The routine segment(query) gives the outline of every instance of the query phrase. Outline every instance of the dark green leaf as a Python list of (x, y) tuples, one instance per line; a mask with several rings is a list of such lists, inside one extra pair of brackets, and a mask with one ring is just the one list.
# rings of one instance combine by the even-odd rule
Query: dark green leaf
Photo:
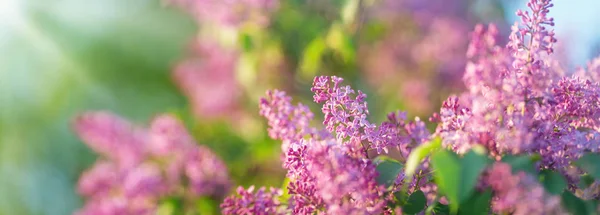
[(563, 192), (567, 185), (567, 183), (562, 174), (555, 172), (547, 170), (545, 170), (540, 173), (541, 180), (542, 178), (542, 183), (545, 188), (548, 192), (552, 194), (557, 195)]
[(511, 165), (512, 170), (513, 174), (521, 171), (535, 175), (537, 175), (534, 164), (533, 160), (534, 160), (532, 157), (528, 156), (517, 156), (509, 155), (502, 158), (502, 161)]
[(459, 196), (461, 168), (459, 159), (454, 153), (444, 150), (442, 150), (432, 155), (431, 159), (434, 169), (434, 174), (435, 180), (440, 190), (445, 194), (447, 198), (450, 203), (450, 208), (453, 213), (458, 212), (458, 202), (460, 202)]
[(421, 211), (425, 208), (426, 202), (426, 198), (424, 194), (421, 190), (419, 190), (413, 193), (412, 193), (405, 205), (402, 208), (403, 213), (410, 214), (415, 214)]
[(441, 146), (441, 138), (437, 138), (427, 143), (420, 145), (414, 149), (412, 151), (407, 160), (406, 164), (405, 173), (407, 180), (412, 180), (412, 176), (415, 172), (417, 168), (420, 164), (423, 159), (427, 156), (434, 151), (439, 149)]
[(375, 162), (378, 163), (376, 169), (379, 174), (377, 178), (377, 182), (380, 184), (384, 185), (387, 187), (389, 187), (394, 184), (395, 180), (397, 179), (398, 175), (402, 170), (403, 167), (402, 164), (395, 160), (384, 156), (379, 156), (376, 160)]
[(460, 160), (455, 153), (443, 150), (438, 152), (433, 155), (431, 160), (434, 170), (434, 177), (442, 193), (446, 195), (450, 203), (450, 208), (453, 213), (457, 212), (459, 205), (470, 197), (473, 192), (479, 176), (489, 162), (488, 158), (480, 152), (470, 151)]
[(593, 184), (595, 180), (594, 177), (588, 174), (583, 174), (585, 175), (582, 175), (580, 179), (581, 179), (579, 183), (579, 188), (583, 189), (587, 188), (592, 184)]
[(449, 215), (450, 213), (450, 207), (449, 209), (448, 205), (440, 204), (442, 203), (437, 202), (434, 208), (434, 211), (436, 215)]
[(587, 207), (584, 201), (580, 199), (574, 195), (570, 192), (565, 192), (561, 195), (562, 203), (563, 207), (569, 212), (572, 214), (579, 215), (585, 215), (589, 214), (587, 210)]
[(478, 153), (474, 151), (470, 151), (461, 159), (461, 181), (459, 193), (459, 198), (462, 203), (465, 200), (470, 197), (473, 192), (479, 176), (484, 169), (487, 165), (489, 161), (486, 156)]
[(584, 170), (590, 175), (594, 177), (595, 179), (600, 180), (600, 155), (594, 154), (586, 154), (577, 161), (574, 163), (578, 166)]
[(474, 193), (468, 200), (461, 204), (460, 211), (459, 209), (459, 214), (464, 215), (483, 215), (488, 214), (488, 212), (490, 208), (490, 203), (492, 195), (491, 189), (490, 191), (489, 189), (482, 193)]

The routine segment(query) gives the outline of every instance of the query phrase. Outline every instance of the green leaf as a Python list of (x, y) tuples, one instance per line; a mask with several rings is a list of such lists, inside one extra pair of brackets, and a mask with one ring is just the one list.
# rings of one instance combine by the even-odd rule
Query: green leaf
[(412, 176), (415, 172), (417, 168), (420, 164), (423, 159), (432, 153), (432, 152), (441, 148), (441, 140), (439, 137), (427, 143), (420, 145), (414, 149), (413, 150), (409, 156), (406, 163), (405, 174), (408, 181), (412, 180)]
[(311, 77), (315, 75), (320, 68), (322, 63), (322, 57), (326, 50), (327, 46), (324, 39), (320, 36), (318, 36), (309, 43), (305, 49), (302, 58), (302, 62), (300, 66), (303, 77)]
[(461, 204), (460, 211), (459, 209), (459, 214), (463, 215), (483, 215), (488, 214), (488, 212), (490, 208), (490, 203), (492, 195), (492, 193), (490, 189), (489, 189), (482, 193), (474, 193), (468, 200)]
[(356, 51), (355, 47), (354, 42), (350, 36), (343, 28), (340, 24), (333, 24), (330, 28), (328, 33), (326, 37), (326, 43), (329, 48), (334, 51), (341, 56), (345, 63), (353, 63), (355, 59)]
[(567, 185), (567, 183), (562, 174), (555, 172), (547, 170), (545, 170), (540, 173), (540, 177), (543, 185), (548, 192), (552, 194), (557, 195), (563, 192)]
[(576, 165), (586, 171), (589, 175), (593, 176), (596, 180), (600, 180), (600, 155), (594, 154), (586, 154), (577, 161), (575, 163)]
[(446, 215), (450, 214), (450, 209), (448, 205), (445, 205), (441, 203), (437, 202), (433, 210), (434, 210), (435, 214), (438, 215)]
[(584, 215), (589, 214), (587, 208), (587, 206), (585, 202), (574, 195), (570, 192), (564, 192), (561, 196), (562, 204), (565, 209), (572, 214), (579, 215)]
[(458, 210), (458, 202), (460, 202), (459, 196), (461, 168), (459, 159), (455, 154), (445, 150), (442, 150), (432, 155), (431, 160), (434, 170), (434, 177), (437, 184), (440, 189), (446, 196), (450, 202), (450, 209), (452, 213), (456, 213)]
[(426, 202), (427, 200), (424, 194), (421, 190), (415, 191), (417, 192), (412, 193), (405, 205), (402, 208), (402, 212), (408, 214), (415, 214), (421, 211), (425, 208)]
[(486, 156), (472, 150), (466, 154), (462, 159), (452, 152), (444, 150), (438, 152), (433, 155), (431, 160), (434, 170), (434, 177), (441, 191), (445, 194), (449, 201), (452, 213), (456, 213), (460, 204), (469, 198), (473, 192), (478, 178), (487, 165), (489, 161)]
[(592, 185), (595, 181), (594, 177), (588, 174), (585, 174), (580, 177), (579, 188), (584, 189), (588, 188), (591, 184)]
[(384, 185), (387, 187), (391, 187), (389, 186), (393, 185), (399, 174), (402, 171), (403, 165), (397, 161), (391, 158), (384, 156), (378, 156), (375, 161), (377, 165), (376, 169), (379, 174), (377, 178), (377, 182), (380, 184)]
[(502, 162), (504, 162), (510, 165), (513, 173), (516, 173), (521, 171), (535, 175), (537, 175), (537, 171), (535, 169), (534, 162), (534, 158), (533, 158), (529, 156), (517, 156), (509, 155), (502, 158)]
[(461, 159), (461, 182), (460, 189), (459, 198), (461, 202), (468, 198), (473, 192), (479, 176), (489, 162), (486, 156), (471, 150)]

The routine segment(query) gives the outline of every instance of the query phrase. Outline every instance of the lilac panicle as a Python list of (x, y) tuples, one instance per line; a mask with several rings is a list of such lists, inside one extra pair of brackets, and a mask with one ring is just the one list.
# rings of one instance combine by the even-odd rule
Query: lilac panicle
[(235, 67), (238, 56), (237, 52), (220, 45), (215, 41), (200, 39), (193, 43), (188, 57), (177, 64), (174, 69), (172, 75), (175, 82), (182, 92), (190, 101), (194, 115), (200, 118), (211, 118), (227, 116), (236, 110), (237, 106), (237, 101), (240, 96), (239, 89), (239, 85), (235, 77)]
[(281, 208), (281, 204), (278, 199), (282, 195), (282, 191), (271, 187), (268, 191), (264, 186), (257, 190), (256, 191), (253, 185), (246, 190), (242, 187), (237, 187), (236, 194), (226, 198), (221, 205), (222, 213), (226, 215), (273, 215), (284, 214)]
[(518, 10), (516, 14), (521, 18), (521, 26), (517, 23), (512, 27), (512, 31), (509, 37), (510, 41), (507, 45), (514, 58), (512, 65), (515, 70), (520, 89), (526, 96), (530, 94), (537, 95), (546, 87), (549, 73), (543, 68), (544, 64), (541, 59), (541, 53), (549, 54), (553, 53), (553, 46), (556, 41), (553, 30), (548, 30), (546, 26), (554, 26), (554, 22), (553, 18), (548, 17), (549, 8), (553, 6), (550, 0), (531, 0), (526, 4), (531, 10), (531, 14), (527, 11)]
[(375, 169), (375, 165), (370, 160), (361, 158), (352, 157), (348, 150), (348, 146), (341, 145), (333, 141), (323, 141), (323, 142), (311, 145), (310, 151), (308, 157), (308, 172), (315, 180), (316, 194), (321, 197), (325, 206), (327, 214), (381, 214), (385, 201), (379, 197), (383, 194), (383, 187), (377, 184), (376, 179), (378, 174)]
[[(168, 195), (183, 195), (182, 190), (186, 190), (186, 196), (194, 197), (201, 196), (222, 197), (228, 191), (229, 181), (227, 170), (223, 162), (206, 147), (198, 146), (180, 121), (171, 115), (160, 115), (153, 120), (149, 129), (140, 128), (115, 115), (105, 112), (89, 112), (81, 115), (75, 120), (74, 127), (79, 136), (95, 151), (100, 153), (101, 157), (91, 169), (84, 172), (79, 181), (78, 192), (87, 199), (86, 204), (75, 214), (154, 214), (159, 200)], [(184, 177), (190, 185), (181, 183)]]
[[(419, 144), (425, 141), (429, 138), (429, 132), (418, 118), (414, 122), (408, 123), (404, 123), (405, 117), (403, 113), (393, 113), (388, 117), (388, 121), (383, 123), (378, 127), (367, 119), (369, 113), (365, 94), (360, 91), (355, 91), (349, 86), (341, 86), (342, 78), (334, 76), (330, 77), (326, 76), (319, 76), (314, 79), (313, 86), (310, 90), (314, 92), (314, 101), (318, 103), (323, 103), (322, 111), (324, 114), (324, 119), (323, 123), (328, 131), (334, 134), (337, 139), (345, 144), (353, 145), (351, 149), (366, 156), (366, 152), (370, 149), (375, 149), (377, 153), (388, 152), (388, 147), (407, 148), (411, 141), (415, 142)], [(363, 145), (365, 141), (369, 144)]]
[(494, 194), (492, 201), (492, 209), (494, 213), (502, 214), (507, 213), (522, 215), (562, 214), (568, 214), (562, 209), (560, 196), (555, 196), (546, 192), (543, 186), (538, 183), (536, 178), (523, 172), (512, 174), (511, 170), (511, 166), (505, 163), (497, 162), (489, 169), (483, 180), (492, 190)]

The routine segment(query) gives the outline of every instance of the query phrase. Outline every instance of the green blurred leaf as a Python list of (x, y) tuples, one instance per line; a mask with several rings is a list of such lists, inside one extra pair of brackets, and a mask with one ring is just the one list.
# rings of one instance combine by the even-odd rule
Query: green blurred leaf
[(445, 205), (441, 203), (437, 202), (434, 208), (434, 211), (436, 215), (449, 215), (450, 213), (450, 209), (448, 205)]
[(562, 196), (561, 194), (562, 205), (566, 210), (572, 214), (579, 215), (583, 215), (592, 214), (590, 213), (589, 213), (585, 202), (574, 195), (570, 192), (563, 192)]
[(600, 180), (600, 155), (596, 154), (587, 154), (585, 155), (575, 162), (576, 165), (581, 168), (596, 179), (596, 180)]
[(567, 182), (562, 174), (548, 170), (543, 170), (545, 171), (540, 172), (540, 176), (543, 185), (547, 191), (548, 192), (552, 194), (557, 195), (563, 192), (567, 185)]
[(489, 161), (485, 155), (478, 153), (471, 149), (461, 160), (461, 181), (459, 198), (461, 202), (463, 201), (471, 195), (474, 189), (480, 174), (484, 169), (488, 165)]
[(380, 156), (376, 158), (376, 161), (377, 165), (376, 169), (379, 174), (377, 178), (377, 182), (386, 186), (384, 187), (389, 187), (393, 185), (399, 174), (402, 171), (403, 165), (397, 161), (391, 158), (384, 156)]
[(433, 154), (431, 160), (434, 170), (435, 181), (436, 181), (440, 189), (447, 197), (450, 203), (450, 208), (453, 213), (457, 212), (460, 204), (469, 198), (473, 192), (478, 178), (489, 162), (486, 156), (478, 153), (473, 150), (469, 151), (462, 159), (452, 152), (446, 150), (442, 150)]
[(322, 57), (327, 47), (325, 41), (322, 37), (317, 37), (311, 41), (305, 49), (304, 52), (301, 65), (300, 66), (303, 78), (315, 76), (315, 75), (321, 66), (322, 61)]
[(595, 181), (594, 177), (588, 174), (585, 174), (580, 177), (579, 188), (583, 189), (587, 188), (595, 182)]
[(407, 202), (402, 206), (402, 212), (408, 214), (415, 214), (421, 211), (425, 208), (427, 200), (424, 194), (421, 190), (418, 190), (410, 195)]
[(329, 48), (337, 53), (341, 56), (345, 64), (350, 64), (354, 63), (356, 56), (356, 49), (353, 41), (351, 36), (343, 29), (341, 25), (337, 24), (333, 24), (330, 28), (328, 33), (326, 37), (326, 43)]
[(502, 162), (504, 162), (510, 165), (512, 170), (512, 173), (517, 173), (521, 171), (534, 175), (537, 175), (537, 171), (535, 170), (534, 161), (536, 159), (530, 156), (520, 155), (522, 156), (507, 155), (502, 158)]
[(406, 166), (405, 170), (406, 180), (412, 180), (412, 176), (415, 172), (418, 166), (421, 164), (422, 160), (433, 152), (441, 148), (441, 140), (439, 137), (434, 139), (427, 143), (420, 145), (414, 149), (413, 149), (406, 162)]
[(431, 158), (431, 162), (434, 168), (434, 172), (435, 180), (441, 192), (447, 197), (450, 204), (450, 208), (452, 213), (456, 213), (458, 211), (460, 199), (460, 184), (461, 168), (459, 158), (455, 154), (450, 152), (446, 150), (442, 150), (433, 154)]
[(469, 199), (462, 203), (461, 204), (458, 215), (459, 214), (464, 215), (483, 215), (488, 214), (490, 208), (490, 204), (492, 196), (492, 193), (490, 189), (487, 189), (485, 192), (481, 193), (474, 193)]

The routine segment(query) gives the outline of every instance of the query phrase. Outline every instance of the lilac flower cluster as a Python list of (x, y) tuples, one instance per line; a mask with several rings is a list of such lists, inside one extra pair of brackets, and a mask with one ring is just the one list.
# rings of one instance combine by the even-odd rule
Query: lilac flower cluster
[[(366, 95), (359, 91), (357, 93), (348, 86), (341, 86), (342, 79), (338, 77), (316, 77), (312, 87), (315, 102), (323, 104), (325, 130), (320, 130), (309, 125), (314, 116), (306, 106), (299, 104), (295, 106), (291, 105), (291, 98), (281, 91), (269, 91), (266, 98), (260, 100), (260, 113), (268, 119), (270, 137), (283, 141), (284, 167), (288, 171), (287, 176), (290, 180), (287, 189), (290, 196), (286, 205), (281, 205), (278, 210), (295, 214), (312, 214), (316, 212), (323, 212), (327, 214), (380, 214), (384, 212), (386, 199), (383, 194), (384, 188), (376, 182), (377, 174), (374, 163), (368, 157), (370, 149), (380, 153), (392, 148), (398, 148), (406, 157), (412, 148), (429, 139), (430, 135), (423, 122), (417, 119), (413, 122), (405, 123), (405, 113), (397, 112), (389, 114), (388, 120), (379, 126), (369, 122), (367, 118), (368, 114)], [(221, 206), (225, 214), (234, 214), (244, 211), (253, 211), (273, 204), (269, 201), (263, 201), (259, 204), (246, 204), (263, 193), (251, 196), (239, 194), (229, 197)]]
[[(550, 57), (555, 41), (553, 30), (545, 29), (555, 23), (547, 15), (552, 4), (549, 0), (530, 0), (528, 5), (532, 13), (517, 11), (523, 23), (514, 25), (507, 46), (497, 46), (498, 29), (493, 25), (486, 27), (478, 24), (472, 34), (466, 57), (468, 58), (463, 79), (468, 91), (462, 95), (449, 97), (443, 104), (440, 112), (430, 119), (439, 123), (435, 133), (431, 135), (419, 118), (407, 123), (405, 112), (391, 112), (386, 121), (378, 125), (368, 121), (369, 113), (365, 94), (342, 84), (343, 78), (321, 76), (314, 79), (312, 89), (314, 102), (322, 104), (324, 130), (312, 127), (310, 123), (314, 116), (307, 107), (301, 104), (293, 106), (290, 98), (282, 91), (270, 91), (260, 102), (261, 115), (267, 119), (271, 138), (282, 140), (284, 168), (288, 171), (287, 197), (274, 190), (268, 194), (263, 188), (254, 194), (253, 187), (247, 190), (238, 188), (238, 194), (228, 197), (221, 206), (225, 214), (250, 213), (266, 209), (274, 214), (392, 214), (392, 209), (385, 204), (391, 197), (385, 194), (387, 188), (377, 184), (378, 173), (369, 155), (386, 153), (393, 148), (400, 152), (400, 161), (405, 161), (413, 149), (435, 136), (441, 137), (443, 146), (463, 155), (476, 145), (483, 145), (491, 157), (500, 160), (504, 155), (519, 154), (538, 154), (542, 159), (536, 164), (539, 169), (555, 170), (566, 175), (572, 191), (582, 172), (571, 163), (587, 152), (600, 152), (600, 85), (597, 81), (598, 60), (589, 64), (589, 73), (577, 72), (578, 76), (564, 77)], [(566, 214), (559, 196), (549, 194), (533, 175), (523, 172), (513, 173), (510, 164), (497, 161), (480, 177), (479, 189), (492, 189), (492, 212), (503, 214)], [(437, 186), (429, 180), (412, 180), (408, 192), (424, 191), (429, 204), (440, 198)], [(577, 195), (593, 198), (599, 194), (597, 184)], [(400, 173), (391, 191), (399, 191), (398, 187), (405, 182), (406, 174)], [(421, 174), (429, 174), (429, 164), (427, 159), (417, 168)]]
[[(440, 125), (436, 131), (444, 140), (444, 144), (459, 153), (464, 153), (474, 144), (484, 145), (492, 155), (498, 157), (504, 154), (535, 153), (542, 155), (540, 168), (555, 169), (565, 173), (571, 162), (587, 151), (597, 152), (600, 146), (598, 131), (600, 85), (594, 79), (593, 71), (581, 77), (560, 77), (549, 55), (553, 52), (553, 46), (556, 41), (553, 31), (546, 28), (554, 25), (553, 19), (547, 16), (549, 9), (553, 4), (548, 0), (530, 0), (527, 5), (531, 9), (531, 13), (518, 11), (517, 15), (521, 17), (522, 23), (514, 25), (506, 47), (497, 46), (497, 38), (498, 30), (491, 24), (487, 29), (478, 25), (472, 34), (471, 42), (467, 54), (470, 59), (466, 67), (464, 79), (468, 92), (459, 97), (450, 97), (443, 105), (440, 112)], [(591, 62), (591, 70), (595, 70)], [(580, 76), (585, 73), (579, 72)]]
[(223, 214), (250, 215), (267, 215), (282, 214), (281, 203), (278, 199), (282, 194), (282, 191), (271, 187), (268, 192), (264, 186), (256, 191), (253, 185), (246, 190), (242, 187), (238, 187), (236, 191), (236, 196), (225, 199), (221, 206)]
[(567, 214), (561, 207), (560, 197), (548, 194), (540, 184), (533, 177), (522, 172), (515, 174), (511, 174), (511, 165), (501, 162), (497, 162), (489, 169), (487, 174), (483, 180), (495, 193), (492, 203), (492, 210), (498, 214), (504, 214), (506, 213), (522, 215), (535, 214)]
[(194, 43), (188, 58), (178, 63), (173, 72), (173, 78), (178, 86), (189, 99), (191, 104), (194, 115), (205, 118), (222, 117), (235, 112), (237, 101), (240, 96), (238, 83), (235, 78), (235, 67), (238, 57), (238, 53), (210, 41), (204, 40), (199, 40)]
[(84, 172), (79, 181), (78, 191), (87, 199), (85, 206), (75, 214), (112, 214), (154, 214), (158, 203), (164, 198), (171, 196), (180, 196), (186, 198), (195, 198), (202, 196), (221, 198), (228, 192), (230, 184), (226, 167), (222, 161), (206, 147), (197, 145), (181, 123), (172, 115), (160, 115), (153, 120), (149, 129), (142, 129), (119, 117), (106, 112), (89, 112), (79, 116), (74, 123), (74, 128), (83, 141), (93, 150), (102, 156), (92, 168)]

